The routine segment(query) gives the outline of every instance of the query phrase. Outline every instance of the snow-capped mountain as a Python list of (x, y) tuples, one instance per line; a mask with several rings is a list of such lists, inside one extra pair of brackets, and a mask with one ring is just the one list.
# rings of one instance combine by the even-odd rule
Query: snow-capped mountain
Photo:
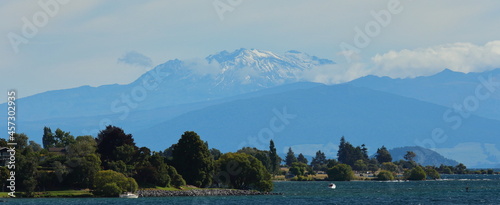
[(242, 48), (230, 53), (225, 51), (209, 56), (205, 59), (210, 63), (215, 63), (220, 65), (221, 69), (216, 78), (216, 82), (215, 86), (220, 87), (234, 86), (236, 84), (252, 84), (259, 87), (266, 88), (286, 83), (295, 82), (299, 80), (297, 76), (301, 72), (305, 70), (310, 69), (315, 66), (335, 63), (327, 59), (322, 59), (297, 51), (288, 51), (282, 56), (276, 54), (269, 51), (265, 51), (254, 49), (246, 49)]
[(20, 103), (26, 105), (23, 111), (28, 114), (22, 119), (35, 120), (72, 117), (81, 117), (122, 113), (123, 110), (147, 110), (167, 106), (200, 102), (227, 97), (259, 90), (298, 81), (297, 73), (317, 65), (330, 64), (334, 61), (320, 58), (296, 51), (290, 51), (281, 56), (268, 51), (241, 48), (232, 52), (223, 51), (209, 56), (203, 59), (191, 60), (193, 59), (184, 60), (174, 59), (159, 65), (144, 74), (135, 81), (127, 85), (108, 85), (97, 87), (84, 86), (70, 89), (50, 91), (21, 99)]

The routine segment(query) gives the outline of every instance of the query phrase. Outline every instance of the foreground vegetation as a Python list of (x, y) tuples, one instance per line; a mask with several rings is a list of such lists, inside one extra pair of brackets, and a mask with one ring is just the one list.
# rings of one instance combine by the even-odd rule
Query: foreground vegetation
[[(29, 141), (28, 137), (23, 134), (15, 134), (13, 142), (17, 143), (16, 152), (16, 195), (28, 197), (62, 196), (66, 194), (77, 196), (88, 196), (88, 192), (95, 196), (117, 196), (123, 192), (134, 192), (140, 188), (152, 188), (181, 189), (187, 184), (202, 188), (221, 188), (252, 189), (262, 191), (272, 191), (271, 175), (262, 162), (250, 154), (243, 152), (223, 154), (215, 148), (209, 149), (207, 142), (203, 142), (195, 132), (185, 132), (180, 138), (178, 143), (171, 146), (162, 152), (152, 152), (146, 147), (137, 147), (132, 136), (126, 133), (119, 127), (109, 126), (98, 134), (97, 139), (90, 136), (79, 136), (75, 138), (69, 133), (58, 129), (53, 134), (50, 128), (44, 128), (43, 147), (33, 141)], [(0, 177), (3, 183), (4, 190), (8, 190), (5, 183), (10, 171), (5, 167), (0, 167)], [(236, 174), (227, 167), (242, 171)], [(5, 147), (7, 142), (3, 139), (0, 146)], [(74, 191), (69, 190), (91, 190), (86, 192)], [(61, 190), (68, 190), (63, 192), (57, 192)]]
[[(297, 157), (290, 147), (286, 157), (283, 161), (277, 154), (274, 142), (270, 141), (269, 150), (261, 150), (249, 147), (245, 147), (234, 153), (222, 153), (214, 148), (209, 148), (208, 143), (201, 140), (197, 133), (190, 131), (185, 132), (177, 143), (159, 152), (152, 151), (146, 147), (137, 147), (132, 136), (125, 133), (120, 127), (108, 126), (95, 137), (89, 136), (74, 137), (69, 133), (58, 129), (53, 133), (50, 128), (44, 127), (43, 147), (22, 134), (15, 134), (13, 142), (17, 143), (16, 152), (16, 192), (19, 196), (30, 197), (68, 197), (117, 196), (123, 192), (134, 192), (140, 189), (153, 189), (170, 191), (203, 188), (217, 188), (255, 190), (269, 192), (274, 188), (271, 180), (295, 180), (299, 181), (326, 180), (343, 181), (373, 179), (378, 180), (392, 180), (396, 179), (415, 180), (438, 179), (441, 173), (448, 174), (462, 174), (471, 173), (464, 165), (432, 167), (420, 165), (413, 160), (416, 156), (414, 152), (408, 152), (404, 160), (392, 161), (392, 157), (384, 146), (376, 150), (376, 156), (369, 159), (365, 145), (354, 147), (342, 137), (336, 159), (328, 159), (320, 149), (310, 163), (301, 153)], [(3, 183), (3, 189), (7, 190), (6, 179), (10, 176), (7, 167), (0, 167), (0, 179)], [(493, 170), (481, 170), (474, 173), (493, 173)], [(8, 142), (2, 139), (0, 145), (5, 148)], [(371, 177), (366, 176), (369, 172)]]

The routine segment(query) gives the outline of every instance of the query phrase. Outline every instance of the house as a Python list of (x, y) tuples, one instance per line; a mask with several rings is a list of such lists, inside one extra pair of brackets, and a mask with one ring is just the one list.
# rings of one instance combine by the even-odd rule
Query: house
[(6, 166), (8, 162), (10, 159), (10, 152), (8, 152), (9, 148), (7, 147), (0, 147), (0, 166)]

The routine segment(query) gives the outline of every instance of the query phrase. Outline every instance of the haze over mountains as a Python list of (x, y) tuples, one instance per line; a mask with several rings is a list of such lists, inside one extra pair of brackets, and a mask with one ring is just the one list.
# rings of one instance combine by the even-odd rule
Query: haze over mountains
[[(122, 127), (127, 132), (133, 134), (139, 146), (147, 146), (155, 150), (162, 150), (177, 142), (180, 135), (187, 130), (197, 131), (210, 145), (223, 151), (235, 151), (242, 146), (253, 146), (267, 150), (269, 140), (273, 138), (280, 152), (291, 146), (297, 154), (313, 155), (319, 148), (333, 158), (341, 135), (355, 145), (367, 144), (370, 154), (383, 145), (389, 148), (418, 145), (431, 148), (448, 158), (462, 162), (471, 167), (500, 167), (500, 154), (498, 140), (500, 136), (500, 93), (495, 90), (499, 89), (500, 69), (479, 73), (461, 73), (445, 70), (435, 75), (410, 79), (393, 79), (385, 77), (367, 76), (345, 84), (331, 85), (300, 81), (300, 73), (321, 65), (335, 64), (330, 60), (320, 58), (296, 51), (289, 51), (282, 55), (254, 49), (240, 49), (233, 52), (224, 51), (199, 60), (171, 60), (159, 65), (128, 85), (109, 85), (97, 87), (85, 86), (71, 89), (51, 91), (24, 98), (19, 100), (18, 130), (27, 134), (33, 140), (40, 142), (44, 126), (71, 131), (72, 135), (96, 134), (106, 123)], [(462, 105), (462, 111), (455, 104)]]

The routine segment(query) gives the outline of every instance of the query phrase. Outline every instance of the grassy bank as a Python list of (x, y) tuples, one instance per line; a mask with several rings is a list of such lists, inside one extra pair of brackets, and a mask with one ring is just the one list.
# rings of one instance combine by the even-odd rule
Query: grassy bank
[[(93, 195), (90, 191), (86, 190), (62, 190), (58, 191), (35, 192), (33, 197), (38, 198), (66, 198), (81, 197), (79, 198), (88, 197), (93, 197)], [(0, 192), (0, 197), (5, 198), (9, 197), (7, 192)], [(22, 192), (16, 192), (16, 197), (21, 197), (25, 194)]]

